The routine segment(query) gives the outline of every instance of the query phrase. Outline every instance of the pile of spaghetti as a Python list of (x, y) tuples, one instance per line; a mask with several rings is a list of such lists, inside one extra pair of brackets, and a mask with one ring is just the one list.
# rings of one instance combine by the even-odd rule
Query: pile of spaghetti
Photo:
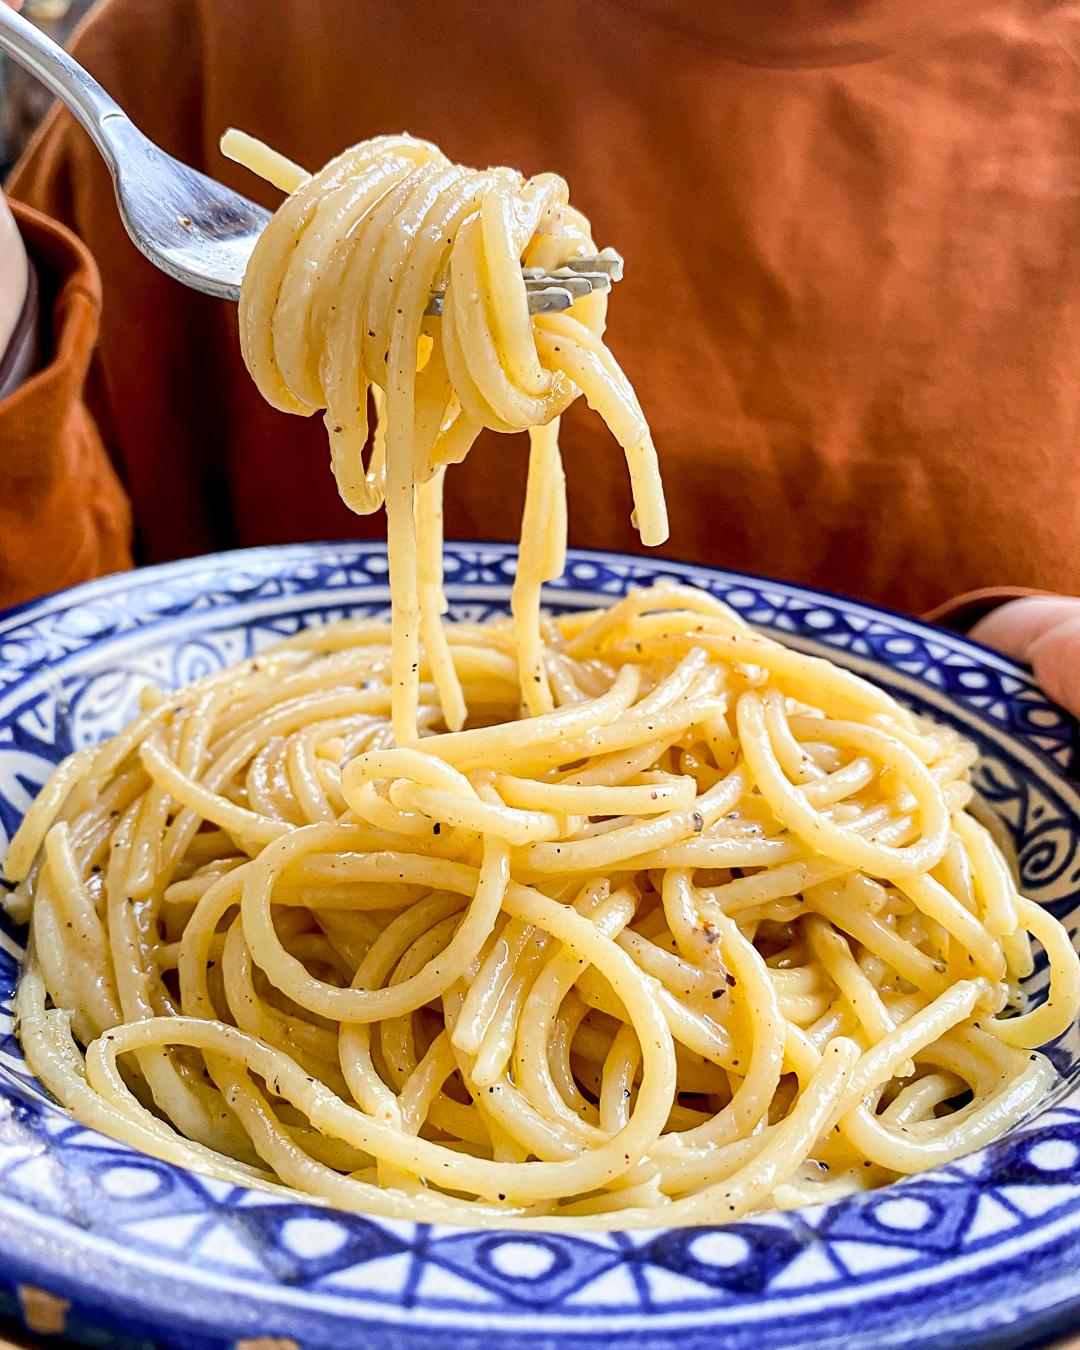
[[(390, 725), (392, 651), (384, 625), (354, 620), (313, 630), (177, 693), (147, 695), (143, 712), (122, 735), (61, 764), (28, 816), (7, 857), (14, 913), (31, 919), (31, 949), (16, 1001), (21, 1037), (33, 1070), (78, 1118), (157, 1155), (241, 1182), (280, 1182), (350, 1208), (430, 1220), (623, 1225), (720, 1221), (763, 1207), (824, 1199), (952, 1159), (1002, 1132), (1038, 1102), (1055, 1073), (1034, 1047), (1061, 1033), (1077, 1013), (1080, 973), (1067, 933), (1048, 912), (1021, 896), (993, 838), (967, 811), (972, 748), (954, 733), (922, 722), (860, 678), (755, 634), (719, 602), (692, 588), (636, 592), (609, 609), (545, 623), (542, 655), (556, 707), (522, 719), (513, 623), (448, 626), (447, 646), (472, 725), (446, 731), (430, 663), (420, 662), (419, 741), (396, 748)], [(1032, 970), (1032, 935), (1049, 956), (1049, 996), (1017, 1016), (1017, 982)]]
[[(992, 835), (967, 811), (972, 748), (851, 674), (762, 637), (705, 592), (668, 586), (631, 594), (606, 611), (542, 620), (540, 586), (563, 569), (567, 511), (556, 437), (558, 415), (579, 392), (604, 416), (628, 457), (642, 539), (659, 543), (667, 529), (652, 443), (633, 392), (601, 340), (604, 298), (593, 294), (562, 315), (529, 315), (522, 263), (551, 268), (594, 246), (560, 179), (455, 167), (431, 145), (400, 136), (358, 145), (311, 178), (262, 146), (233, 136), (230, 151), (292, 192), (258, 243), (241, 295), (241, 334), (250, 369), (271, 402), (297, 413), (325, 408), (338, 484), (358, 511), (387, 504), (392, 625), (354, 620), (303, 632), (276, 648), (176, 692), (146, 691), (140, 715), (116, 738), (68, 757), (45, 785), (6, 854), (10, 912), (31, 927), (15, 1012), (28, 1063), (77, 1118), (157, 1155), (239, 1182), (292, 1187), (348, 1208), (434, 1221), (621, 1226), (708, 1222), (842, 1194), (955, 1158), (1021, 1119), (1055, 1078), (1038, 1047), (1061, 1033), (1078, 1013), (1080, 970), (1067, 933), (1051, 915), (1021, 895)], [(442, 624), (442, 477), (484, 427), (532, 435), (520, 559), (509, 619), (482, 625)], [(1047, 954), (1048, 995), (1024, 1011), (1018, 983), (1033, 971), (1032, 936)], [(369, 395), (379, 417), (365, 465)], [(433, 289), (443, 292), (442, 317), (426, 315)]]

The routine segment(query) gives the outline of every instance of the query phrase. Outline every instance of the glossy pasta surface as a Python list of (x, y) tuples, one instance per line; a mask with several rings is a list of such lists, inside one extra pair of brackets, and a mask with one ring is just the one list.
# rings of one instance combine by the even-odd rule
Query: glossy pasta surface
[[(385, 506), (392, 609), (393, 725), (399, 745), (415, 740), (419, 650), (427, 652), (448, 726), (461, 726), (465, 707), (443, 635), (442, 542), (443, 493), (447, 469), (464, 458), (482, 430), (530, 434), (528, 485), (522, 520), (519, 576), (513, 603), (525, 704), (533, 713), (551, 709), (553, 699), (539, 652), (540, 585), (564, 570), (567, 527), (566, 491), (558, 445), (559, 416), (580, 395), (602, 416), (626, 456), (641, 541), (654, 546), (668, 538), (667, 514), (652, 435), (632, 388), (603, 340), (607, 299), (600, 291), (579, 299), (564, 313), (530, 314), (522, 268), (550, 270), (596, 251), (587, 219), (570, 204), (566, 181), (550, 172), (527, 179), (508, 167), (477, 170), (451, 163), (433, 144), (406, 135), (381, 137), (352, 146), (311, 177), (260, 143), (233, 130), (222, 140), (225, 152), (290, 193), (261, 235), (247, 269), (240, 298), (240, 335), (245, 362), (264, 397), (282, 411), (306, 415), (324, 408), (333, 470), (345, 504), (363, 515)], [(443, 296), (439, 316), (426, 313), (434, 291)]]
[[(339, 490), (357, 512), (387, 507), (391, 623), (332, 623), (177, 692), (146, 691), (142, 714), (120, 735), (61, 763), (28, 814), (5, 858), (10, 912), (31, 927), (15, 1011), (28, 1063), (77, 1118), (154, 1154), (242, 1183), (293, 1188), (347, 1208), (427, 1221), (567, 1227), (713, 1223), (765, 1208), (828, 1199), (955, 1159), (1022, 1119), (1055, 1078), (1039, 1047), (1071, 1025), (1080, 1003), (1080, 969), (1067, 932), (1018, 890), (1006, 859), (970, 808), (972, 747), (849, 672), (766, 639), (705, 593), (663, 584), (596, 613), (542, 619), (540, 587), (564, 569), (567, 501), (557, 438), (559, 414), (580, 394), (605, 418), (627, 459), (643, 542), (660, 543), (668, 529), (652, 440), (632, 389), (602, 340), (606, 299), (596, 293), (559, 315), (529, 315), (522, 265), (553, 268), (596, 247), (561, 178), (455, 166), (432, 145), (403, 135), (361, 143), (312, 176), (236, 132), (225, 149), (289, 193), (256, 247), (240, 298), (241, 341), (250, 371), (268, 400), (289, 413), (324, 411)], [(442, 496), (446, 469), (465, 455), (482, 428), (531, 434), (521, 549), (509, 618), (483, 625), (443, 623)], [(1026, 1010), (1019, 984), (1032, 970), (1032, 940), (1046, 949), (1051, 979), (1045, 1002)]]
[[(632, 594), (609, 610), (543, 622), (539, 655), (551, 690), (551, 711), (523, 715), (515, 622), (445, 626), (446, 650), (465, 705), (465, 727), (448, 731), (431, 660), (420, 657), (416, 742), (394, 744), (392, 650), (386, 627), (356, 620), (308, 631), (247, 663), (170, 694), (148, 691), (143, 713), (123, 734), (60, 765), (7, 855), (13, 911), (31, 922), (30, 952), (17, 997), (20, 1034), (30, 1065), (76, 1117), (154, 1154), (241, 1182), (292, 1187), (348, 1208), (433, 1221), (565, 1227), (715, 1223), (761, 1209), (826, 1199), (948, 1161), (998, 1135), (1028, 1111), (1055, 1079), (1037, 1050), (1076, 1017), (1080, 972), (1066, 931), (1021, 894), (991, 834), (969, 813), (971, 748), (954, 733), (917, 719), (868, 682), (763, 637), (701, 591), (664, 586)], [(1017, 984), (1031, 969), (1033, 938), (1050, 957), (1050, 996), (1026, 1011)]]

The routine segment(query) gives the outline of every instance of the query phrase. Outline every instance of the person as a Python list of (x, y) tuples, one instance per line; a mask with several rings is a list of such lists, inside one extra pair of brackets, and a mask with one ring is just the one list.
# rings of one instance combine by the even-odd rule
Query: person
[[(1080, 308), (1076, 237), (1080, 222), (1080, 9), (1052, 0), (767, 0), (696, 5), (678, 0), (554, 0), (495, 6), (388, 0), (102, 0), (73, 41), (75, 54), (163, 148), (271, 206), (275, 193), (220, 157), (218, 134), (235, 123), (313, 168), (360, 137), (405, 128), (436, 141), (456, 160), (561, 171), (598, 232), (630, 260), (609, 310), (610, 343), (632, 377), (653, 427), (670, 499), (673, 555), (802, 581), (959, 623), (1033, 667), (1049, 695), (1080, 713), (1080, 475), (1074, 450), (1080, 399), (1073, 352)], [(120, 567), (234, 545), (381, 534), (382, 518), (357, 519), (335, 497), (320, 420), (287, 418), (263, 404), (241, 365), (233, 307), (181, 288), (140, 257), (123, 231), (105, 165), (67, 113), (53, 111), (9, 181), (13, 212), (0, 222), (0, 601), (10, 602)], [(634, 548), (620, 457), (597, 423), (574, 408), (564, 422), (573, 543)], [(516, 536), (525, 457), (488, 435), (448, 481), (447, 532), (452, 537)]]

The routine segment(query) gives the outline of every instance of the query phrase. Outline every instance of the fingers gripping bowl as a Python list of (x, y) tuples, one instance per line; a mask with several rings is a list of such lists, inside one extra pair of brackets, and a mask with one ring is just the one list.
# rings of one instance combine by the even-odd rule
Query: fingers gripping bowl
[[(417, 1230), (413, 1225), (352, 1216), (319, 1217), (343, 1242), (334, 1261), (291, 1250), (296, 1218), (327, 1213), (291, 1197), (217, 1184), (139, 1156), (89, 1131), (76, 1130), (65, 1146), (53, 1136), (69, 1124), (29, 1082), (11, 1042), (6, 1089), (20, 1104), (22, 1137), (103, 1196), (92, 1220), (117, 1261), (128, 1260), (138, 1226), (151, 1222), (161, 1192), (181, 1189), (210, 1233), (222, 1193), (235, 1195), (251, 1259), (215, 1260), (212, 1251), (168, 1251), (187, 1224), (161, 1222), (148, 1258), (184, 1281), (226, 1278), (264, 1307), (287, 1264), (295, 1277), (288, 1297), (309, 1313), (346, 1298), (347, 1314), (374, 1328), (409, 1312), (409, 1324), (454, 1336), (481, 1318), (500, 1317), (522, 1306), (521, 1270), (545, 1267), (528, 1288), (538, 1325), (581, 1331), (615, 1315), (642, 1337), (660, 1335), (660, 1325), (755, 1321), (767, 1329), (796, 1291), (823, 1326), (844, 1299), (861, 1304), (868, 1333), (875, 1315), (896, 1314), (896, 1287), (936, 1289), (963, 1326), (963, 1301), (986, 1304), (990, 1280), (1005, 1288), (1022, 1247), (1025, 1297), (1038, 1304), (1042, 1265), (1049, 1288), (1072, 1212), (1073, 1117), (1058, 1088), (1001, 1144), (868, 1198), (837, 1199), (823, 1208), (743, 1221), (710, 1247), (707, 1231), (675, 1228), (623, 1244), (585, 1231), (567, 1235)], [(7, 697), (0, 762), (3, 826), (9, 836), (51, 759), (119, 730), (149, 678), (171, 688), (294, 634), (298, 626), (386, 610), (385, 559), (377, 550), (286, 549), (180, 565), (138, 578), (99, 583), (75, 606), (56, 600), (8, 620), (5, 638)], [(568, 610), (595, 607), (663, 574), (711, 592), (796, 646), (819, 646), (975, 741), (982, 755), (976, 785), (997, 807), (1016, 845), (1025, 891), (1068, 924), (1076, 892), (1076, 798), (1064, 771), (1074, 748), (1070, 724), (1003, 662), (904, 620), (796, 589), (636, 560), (581, 555), (548, 598)], [(474, 621), (505, 610), (513, 567), (507, 550), (449, 549), (447, 571), (454, 616)], [(70, 1223), (65, 1198), (34, 1193), (0, 1160), (0, 1194), (8, 1205), (32, 1204), (37, 1216)], [(116, 1169), (145, 1169), (158, 1200), (112, 1206), (103, 1185)], [(1066, 1080), (1078, 1057), (1072, 1029), (1048, 1049)], [(1047, 981), (1041, 957), (1024, 985), (1038, 1001)], [(45, 1287), (57, 1287), (60, 1271), (36, 1271)], [(1000, 1316), (1007, 1321), (1023, 1310), (1003, 1298)], [(1056, 1300), (1042, 1294), (1043, 1314), (1054, 1315)], [(958, 1270), (985, 1267), (976, 1282)], [(1037, 1198), (1050, 1220), (1030, 1212)], [(185, 1310), (198, 1323), (196, 1301)]]

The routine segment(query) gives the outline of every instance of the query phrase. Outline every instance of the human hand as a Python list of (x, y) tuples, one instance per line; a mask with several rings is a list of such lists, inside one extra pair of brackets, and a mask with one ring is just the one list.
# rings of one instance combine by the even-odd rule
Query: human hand
[(1017, 661), (1031, 666), (1038, 683), (1049, 698), (1080, 718), (1080, 598), (1060, 596), (1037, 596), (1013, 600), (994, 610), (972, 628), (971, 636)]

